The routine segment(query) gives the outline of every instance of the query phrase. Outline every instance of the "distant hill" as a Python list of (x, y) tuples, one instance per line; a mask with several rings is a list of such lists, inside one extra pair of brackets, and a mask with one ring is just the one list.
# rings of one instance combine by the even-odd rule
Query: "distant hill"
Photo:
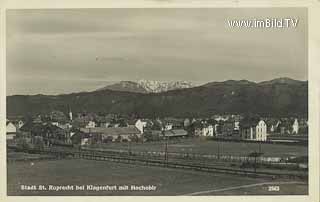
[(11, 116), (32, 114), (47, 113), (53, 110), (58, 110), (67, 112), (69, 105), (75, 113), (84, 111), (91, 112), (116, 113), (146, 117), (161, 117), (165, 116), (186, 117), (192, 116), (193, 117), (209, 116), (218, 113), (235, 113), (240, 114), (251, 113), (269, 116), (306, 116), (308, 112), (308, 82), (285, 79), (276, 79), (274, 80), (257, 83), (244, 80), (237, 81), (232, 80), (221, 82), (214, 82), (208, 83), (202, 86), (173, 90), (157, 93), (133, 92), (127, 92), (119, 90), (101, 89), (99, 91), (67, 94), (54, 96), (46, 95), (32, 95), (34, 96), (23, 95), (7, 96), (7, 113)]
[(292, 79), (287, 77), (283, 77), (275, 79), (268, 81), (261, 82), (258, 84), (265, 85), (279, 84), (292, 85), (299, 85), (304, 83), (306, 81), (301, 81)]
[(97, 89), (96, 91), (110, 90), (117, 91), (135, 92), (136, 93), (148, 93), (148, 91), (142, 86), (138, 84), (140, 83), (129, 81), (122, 81), (117, 83), (109, 85), (108, 85), (102, 88)]
[(179, 89), (190, 88), (194, 86), (194, 85), (189, 82), (185, 81), (164, 82), (147, 80), (140, 80), (136, 82), (130, 81), (121, 81), (117, 83), (103, 87), (104, 88), (97, 89), (97, 91), (106, 90), (122, 91), (126, 92), (143, 93), (156, 93)]

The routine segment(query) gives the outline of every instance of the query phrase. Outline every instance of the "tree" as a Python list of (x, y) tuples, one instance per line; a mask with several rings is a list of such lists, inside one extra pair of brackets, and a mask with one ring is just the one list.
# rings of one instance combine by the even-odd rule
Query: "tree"
[(138, 142), (139, 141), (139, 137), (135, 134), (136, 135), (131, 135), (129, 138), (131, 142)]
[(34, 138), (34, 149), (37, 150), (43, 150), (44, 148), (44, 142), (42, 137), (37, 136), (35, 137)]
[(26, 151), (30, 149), (30, 146), (25, 138), (19, 138), (17, 141), (17, 147), (22, 150)]
[(103, 141), (104, 143), (108, 143), (113, 141), (113, 137), (111, 136), (107, 136)]

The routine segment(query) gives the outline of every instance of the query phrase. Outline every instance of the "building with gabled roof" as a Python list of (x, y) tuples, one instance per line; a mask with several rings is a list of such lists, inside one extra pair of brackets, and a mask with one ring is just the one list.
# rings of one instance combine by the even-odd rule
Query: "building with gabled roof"
[(291, 118), (289, 119), (282, 119), (278, 127), (278, 132), (282, 135), (298, 134), (299, 132), (299, 122), (297, 118)]
[(101, 141), (103, 141), (106, 139), (110, 139), (112, 136), (112, 141), (116, 140), (118, 138), (122, 139), (120, 140), (124, 140), (131, 141), (132, 136), (135, 136), (139, 138), (141, 137), (141, 133), (139, 129), (138, 129), (134, 126), (130, 126), (126, 127), (111, 127), (107, 128), (103, 127), (87, 128), (80, 128), (80, 131), (86, 134), (89, 134), (98, 135)]
[(244, 140), (262, 141), (266, 141), (267, 139), (267, 126), (264, 120), (263, 120), (256, 118), (246, 118), (248, 119), (243, 119), (240, 123), (240, 138)]
[(17, 128), (13, 123), (8, 120), (6, 122), (6, 139), (9, 140), (13, 140), (15, 137), (17, 132)]

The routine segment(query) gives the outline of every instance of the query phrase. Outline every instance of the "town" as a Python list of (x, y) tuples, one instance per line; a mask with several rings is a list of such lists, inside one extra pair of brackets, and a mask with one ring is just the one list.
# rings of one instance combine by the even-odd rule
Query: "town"
[[(89, 174), (90, 183), (101, 183), (112, 182), (113, 176), (122, 176), (126, 173), (137, 177), (139, 185), (144, 184), (146, 177), (145, 172), (151, 172), (155, 169), (162, 174), (158, 176), (160, 181), (167, 182), (173, 175), (166, 172), (174, 172), (174, 175), (187, 175), (186, 179), (193, 179), (203, 185), (202, 172), (206, 172), (205, 178), (211, 179), (210, 184), (218, 178), (227, 179), (227, 183), (259, 181), (267, 181), (271, 179), (275, 182), (297, 180), (302, 184), (301, 193), (305, 193), (308, 174), (308, 120), (303, 117), (284, 117), (280, 118), (262, 117), (255, 115), (225, 114), (219, 114), (204, 118), (188, 117), (184, 118), (170, 117), (145, 118), (125, 115), (81, 112), (74, 113), (70, 110), (64, 112), (55, 110), (49, 113), (23, 117), (7, 117), (7, 157), (9, 175), (20, 175), (26, 172), (16, 168), (22, 166), (28, 169), (27, 173), (47, 173), (49, 168), (54, 170), (60, 176), (66, 176), (60, 179), (50, 179), (51, 183), (69, 183), (76, 176), (87, 170), (96, 174)], [(161, 184), (152, 184), (152, 173), (147, 176), (147, 184), (158, 187), (155, 191), (161, 195), (170, 193), (161, 188)], [(122, 183), (130, 185), (131, 177), (121, 177), (125, 179)], [(9, 193), (28, 193), (13, 188)], [(121, 194), (133, 194), (128, 190), (121, 190)], [(175, 194), (175, 183), (169, 183)], [(148, 191), (139, 191), (138, 195), (148, 194)], [(64, 193), (47, 191), (48, 193), (62, 195)], [(107, 189), (98, 194), (109, 195)], [(42, 178), (36, 176), (35, 180), (39, 180), (44, 183)], [(12, 180), (27, 179), (24, 176)], [(83, 190), (84, 194), (89, 194), (88, 190)], [(15, 184), (19, 181), (10, 181), (11, 184)], [(292, 186), (295, 190), (298, 185), (293, 184)], [(193, 174), (186, 174), (190, 169)], [(79, 181), (84, 185), (87, 181)], [(99, 180), (93, 176), (99, 175)]]
[(7, 119), (7, 140), (8, 144), (17, 144), (23, 142), (30, 146), (36, 143), (38, 146), (63, 145), (87, 145), (100, 143), (119, 142), (141, 142), (158, 141), (166, 138), (173, 139), (196, 137), (203, 139), (217, 139), (222, 140), (268, 142), (285, 142), (289, 143), (302, 142), (307, 139), (308, 129), (308, 122), (306, 118), (291, 117), (281, 118), (274, 118), (254, 116), (246, 117), (239, 115), (215, 115), (209, 118), (175, 118), (171, 117), (151, 119), (145, 118), (130, 118), (116, 114), (98, 115), (94, 113), (77, 113), (75, 117), (70, 109), (69, 113), (64, 113), (60, 111), (53, 111), (48, 114), (25, 118)]

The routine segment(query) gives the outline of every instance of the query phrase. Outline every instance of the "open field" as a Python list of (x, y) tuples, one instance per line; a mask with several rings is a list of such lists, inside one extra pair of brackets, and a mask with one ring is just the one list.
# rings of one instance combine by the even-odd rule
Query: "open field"
[[(218, 154), (218, 150), (221, 155), (246, 156), (252, 152), (259, 151), (259, 143), (237, 142), (208, 141), (196, 139), (185, 139), (178, 142), (170, 143), (168, 145), (168, 152), (174, 152), (204, 154)], [(304, 146), (294, 145), (272, 144), (265, 144), (261, 143), (261, 151), (263, 152), (263, 156), (268, 157), (284, 157), (307, 156), (308, 154), (308, 147)], [(147, 142), (145, 143), (126, 143), (116, 143), (102, 144), (101, 147), (107, 149), (118, 149), (125, 150), (138, 151), (165, 151), (165, 142)]]
[(30, 161), (47, 159), (55, 159), (55, 157), (51, 155), (35, 154), (26, 153), (22, 152), (16, 152), (8, 151), (7, 154), (7, 160), (10, 161)]
[[(240, 176), (200, 172), (159, 167), (150, 167), (126, 164), (107, 162), (85, 160), (73, 159), (66, 159), (62, 160), (41, 161), (33, 162), (20, 162), (8, 163), (7, 168), (8, 174), (7, 178), (8, 186), (7, 195), (182, 195), (209, 190), (223, 189), (230, 187), (269, 182), (273, 180), (262, 178), (257, 179)], [(153, 185), (158, 188), (154, 191), (90, 191), (86, 190), (82, 191), (45, 191), (28, 191), (19, 189), (21, 185), (120, 185)], [(280, 194), (287, 194), (291, 193), (300, 194), (306, 194), (307, 186), (306, 184), (296, 186), (292, 184), (290, 189)], [(271, 194), (265, 189), (253, 186), (252, 189), (260, 189), (256, 193), (263, 194)], [(240, 191), (237, 189), (231, 192), (241, 195), (249, 190)], [(208, 195), (228, 195), (230, 192), (224, 193), (214, 192)], [(277, 184), (277, 180), (271, 183)]]

